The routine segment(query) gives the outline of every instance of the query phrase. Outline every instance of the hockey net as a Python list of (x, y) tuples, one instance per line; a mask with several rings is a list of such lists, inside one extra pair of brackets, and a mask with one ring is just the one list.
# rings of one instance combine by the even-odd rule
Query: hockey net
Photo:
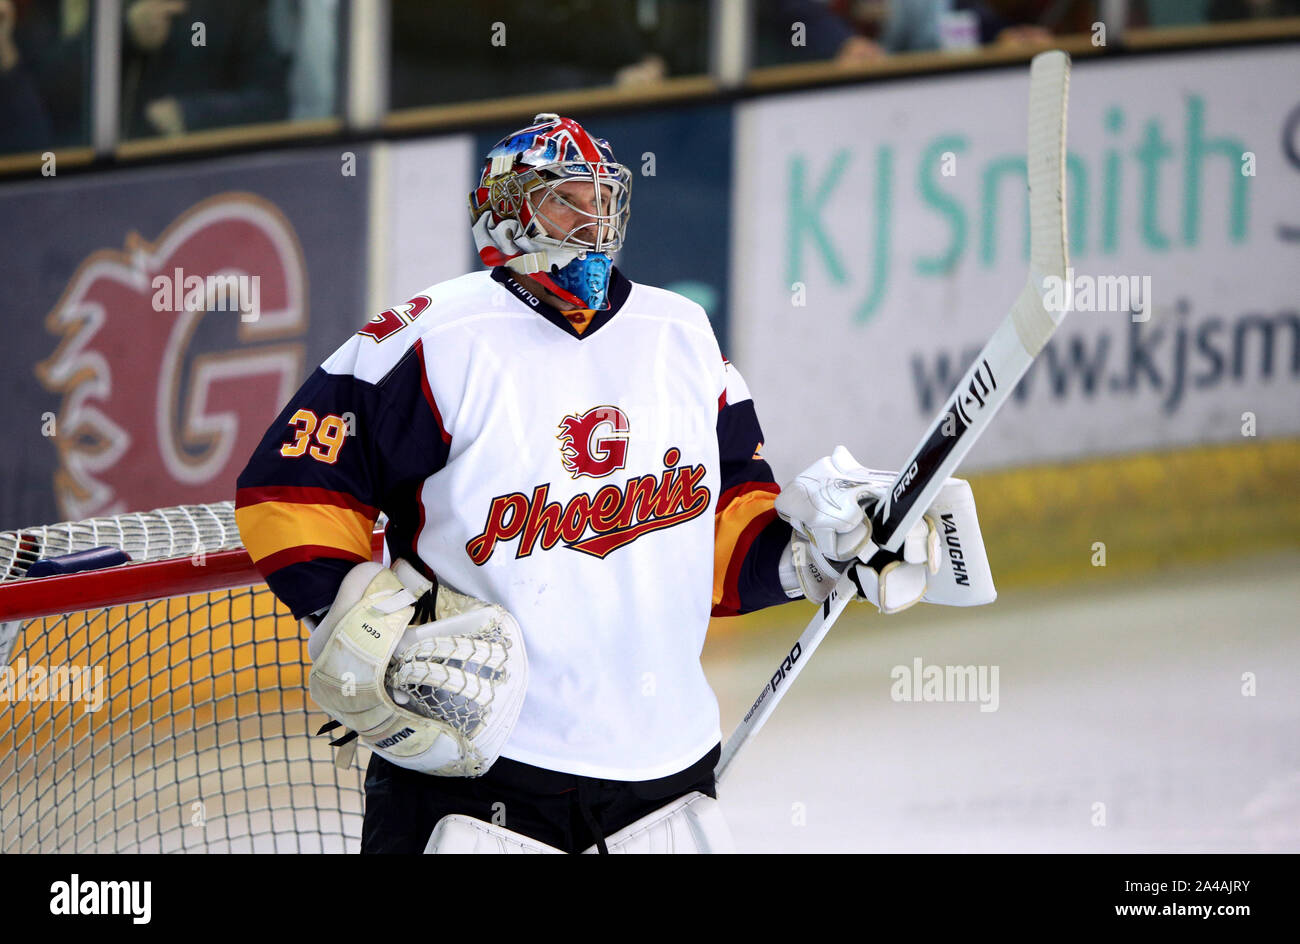
[[(226, 501), (0, 533), (0, 852), (353, 852), (360, 846), (364, 751), (348, 770), (335, 767), (333, 749), (315, 732), (327, 719), (308, 698), (306, 638), (298, 623), (265, 586), (240, 543), (232, 503)], [(121, 548), (131, 562), (101, 570), (38, 578), (25, 576), (33, 561), (102, 546)]]

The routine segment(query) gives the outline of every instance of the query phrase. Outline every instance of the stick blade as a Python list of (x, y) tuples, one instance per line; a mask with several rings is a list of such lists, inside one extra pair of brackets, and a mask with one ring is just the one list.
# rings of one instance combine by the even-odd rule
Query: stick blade
[(1065, 311), (1047, 303), (1048, 279), (1055, 279), (1058, 285), (1067, 280), (1068, 258), (1068, 232), (1066, 210), (1066, 143), (1068, 96), (1071, 59), (1063, 50), (1053, 50), (1036, 55), (1031, 62), (1031, 72), (1027, 152), (1027, 167), (1031, 228), (1031, 260), (1026, 288), (1012, 309), (1016, 329), (1028, 354), (1032, 357), (1038, 354), (1064, 316)]
[(877, 542), (888, 551), (897, 552), (911, 526), (918, 521), (948, 476), (952, 474), (1064, 318), (1066, 310), (1047, 296), (1053, 279), (1059, 287), (1067, 277), (1068, 261), (1066, 218), (1066, 122), (1070, 65), (1070, 55), (1057, 49), (1034, 56), (1031, 66), (1026, 164), (1031, 226), (1031, 257), (1027, 281), (999, 327), (977, 356), (907, 461), (873, 517)]

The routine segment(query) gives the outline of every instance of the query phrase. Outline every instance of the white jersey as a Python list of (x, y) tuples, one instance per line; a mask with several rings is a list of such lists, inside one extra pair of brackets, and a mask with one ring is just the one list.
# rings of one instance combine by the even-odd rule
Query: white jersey
[[(544, 768), (606, 779), (645, 780), (673, 774), (699, 760), (721, 739), (718, 705), (699, 662), (708, 624), (728, 577), (716, 573), (722, 470), (720, 410), (749, 399), (737, 374), (724, 360), (703, 308), (675, 293), (629, 282), (615, 272), (609, 312), (597, 313), (583, 332), (500, 269), (439, 283), (376, 318), (325, 362), (269, 435), (240, 481), (240, 529), (273, 588), (300, 614), (316, 606), (319, 580), (307, 571), (325, 546), (355, 551), (329, 559), (344, 572), (361, 550), (320, 530), (309, 541), (317, 556), (304, 555), (302, 534), (324, 515), (350, 528), (381, 510), (389, 514), (389, 550), (409, 558), (455, 589), (504, 606), (517, 618), (525, 638), (531, 677), (525, 703), (502, 756)], [(758, 443), (744, 441), (746, 474), (725, 486), (745, 507), (721, 562), (724, 572), (739, 542), (741, 558), (772, 519), (770, 474), (753, 476)], [(336, 450), (318, 434), (298, 450), (306, 413), (314, 414), (318, 431), (337, 415), (348, 433)], [(290, 532), (268, 522), (297, 500)]]

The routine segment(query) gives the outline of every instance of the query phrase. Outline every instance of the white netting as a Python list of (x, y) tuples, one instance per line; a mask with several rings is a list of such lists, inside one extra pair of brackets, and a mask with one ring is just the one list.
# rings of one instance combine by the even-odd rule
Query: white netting
[[(0, 852), (357, 851), (360, 837), (365, 750), (347, 771), (335, 768), (333, 749), (313, 732), (328, 719), (308, 700), (306, 634), (264, 584), (168, 598), (167, 586), (140, 586), (140, 602), (0, 625)], [(124, 547), (136, 559), (153, 559), (240, 546), (228, 503), (207, 508), (185, 508), (0, 534), (0, 545), (23, 570), (36, 558), (106, 544)]]
[(137, 562), (189, 556), (200, 550), (210, 552), (242, 547), (234, 516), (233, 501), (205, 505), (183, 506), (0, 532), (0, 582), (22, 578), (35, 560), (105, 546), (120, 548)]

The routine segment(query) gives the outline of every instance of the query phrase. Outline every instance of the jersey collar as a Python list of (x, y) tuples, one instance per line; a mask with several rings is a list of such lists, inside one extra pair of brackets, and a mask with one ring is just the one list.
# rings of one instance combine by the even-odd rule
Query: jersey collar
[(513, 271), (504, 266), (497, 266), (491, 272), (491, 278), (500, 284), (522, 304), (538, 313), (548, 321), (574, 338), (581, 340), (589, 337), (610, 321), (626, 301), (633, 284), (616, 267), (612, 268), (608, 292), (609, 307), (596, 313), (585, 331), (581, 332), (558, 310), (515, 279)]

